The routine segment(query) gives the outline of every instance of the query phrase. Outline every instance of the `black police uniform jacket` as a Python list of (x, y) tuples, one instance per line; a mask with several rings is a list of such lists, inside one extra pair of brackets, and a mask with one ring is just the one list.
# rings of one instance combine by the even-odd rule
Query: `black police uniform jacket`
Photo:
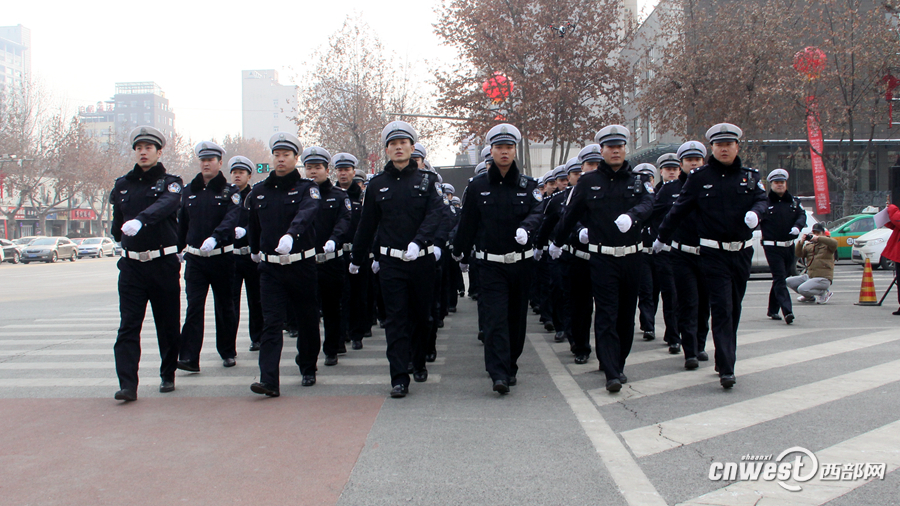
[(766, 194), (759, 179), (759, 175), (756, 169), (743, 167), (740, 158), (736, 157), (731, 165), (726, 166), (711, 155), (707, 164), (692, 171), (682, 187), (678, 198), (661, 225), (659, 231), (660, 242), (668, 243), (675, 228), (695, 210), (699, 211), (695, 215), (699, 237), (722, 242), (746, 241), (752, 239), (752, 231), (744, 222), (745, 214), (749, 211), (755, 212), (761, 219), (766, 208)]
[(384, 170), (372, 178), (367, 186), (359, 226), (353, 241), (352, 260), (353, 265), (360, 265), (367, 260), (374, 241), (381, 247), (402, 250), (406, 250), (410, 242), (415, 242), (421, 250), (433, 245), (436, 232), (442, 218), (441, 197), (437, 194), (434, 183), (436, 179), (434, 174), (416, 168), (411, 160), (409, 165), (402, 170), (398, 170), (391, 161), (387, 163)]
[[(249, 209), (246, 204), (249, 194), (252, 189), (252, 187), (248, 184), (244, 189), (239, 191), (240, 199), (238, 222), (236, 226), (239, 227), (244, 228), (246, 232), (249, 232), (249, 218), (250, 214)], [(240, 239), (235, 239), (233, 243), (234, 248), (237, 249), (249, 246), (249, 233), (247, 233)]]
[(356, 182), (353, 182), (346, 191), (348, 197), (351, 203), (351, 212), (350, 225), (345, 238), (345, 249), (349, 250), (352, 245), (352, 241), (358, 228), (362, 210), (362, 190)]
[[(178, 244), (177, 215), (181, 200), (183, 184), (180, 176), (166, 173), (163, 163), (159, 163), (145, 172), (136, 164), (129, 173), (116, 179), (115, 184), (110, 196), (110, 202), (113, 208), (113, 216), (111, 231), (114, 239), (121, 242), (123, 249), (138, 252), (163, 249)], [(134, 236), (125, 236), (120, 229), (124, 223), (137, 218), (142, 224), (140, 231)]]
[(296, 169), (284, 176), (279, 176), (273, 171), (265, 180), (255, 185), (248, 196), (246, 204), (249, 209), (250, 215), (248, 235), (252, 253), (261, 253), (269, 255), (278, 255), (275, 250), (282, 236), (289, 235), (293, 238), (292, 254), (315, 248), (315, 233), (314, 220), (320, 208), (321, 195), (317, 185), (311, 180), (302, 178)]
[[(652, 211), (655, 190), (650, 182), (650, 176), (635, 173), (627, 160), (618, 170), (614, 170), (604, 161), (600, 161), (598, 169), (582, 175), (570, 195), (563, 218), (558, 225), (555, 233), (558, 238), (569, 237), (580, 221), (588, 230), (590, 244), (599, 244), (603, 246), (632, 246), (641, 242), (641, 231), (643, 223), (648, 219)], [(624, 233), (620, 232), (614, 221), (622, 214), (628, 215), (632, 221), (632, 227)]]
[(800, 230), (806, 225), (806, 217), (805, 212), (799, 200), (786, 191), (781, 197), (771, 190), (768, 194), (768, 200), (766, 210), (761, 217), (760, 228), (762, 232), (762, 240), (783, 242), (792, 240), (798, 237), (789, 234), (793, 226)]
[(228, 182), (220, 171), (208, 184), (204, 183), (202, 174), (198, 174), (184, 190), (178, 215), (179, 229), (179, 251), (187, 245), (198, 249), (207, 238), (212, 237), (217, 241), (216, 249), (234, 242), (234, 229), (239, 223), (241, 208), (241, 197), (238, 187)]
[(439, 247), (445, 250), (453, 234), (455, 226), (458, 220), (455, 211), (447, 198), (442, 196), (442, 207), (441, 211), (442, 215), (441, 220), (435, 235), (435, 246)]
[(498, 254), (522, 252), (530, 248), (529, 244), (519, 245), (515, 240), (517, 228), (522, 228), (529, 234), (529, 240), (536, 238), (542, 218), (542, 196), (535, 179), (520, 173), (515, 160), (504, 177), (494, 164), (484, 173), (477, 176), (468, 184), (453, 248), (455, 252), (469, 252), (474, 244), (476, 251)]
[[(571, 236), (564, 239), (557, 240), (553, 233), (557, 225), (564, 214), (567, 201), (574, 186), (569, 186), (564, 190), (556, 192), (549, 197), (545, 199), (546, 203), (543, 212), (543, 218), (535, 245), (539, 248), (546, 247), (551, 239), (556, 245), (571, 244), (581, 246), (577, 239)], [(577, 234), (577, 228), (573, 235)]]
[(345, 190), (339, 187), (335, 187), (329, 179), (317, 186), (322, 197), (319, 211), (314, 221), (317, 253), (322, 253), (324, 245), (328, 240), (334, 241), (336, 250), (341, 249), (344, 242), (349, 240), (348, 234), (350, 227), (352, 204)]

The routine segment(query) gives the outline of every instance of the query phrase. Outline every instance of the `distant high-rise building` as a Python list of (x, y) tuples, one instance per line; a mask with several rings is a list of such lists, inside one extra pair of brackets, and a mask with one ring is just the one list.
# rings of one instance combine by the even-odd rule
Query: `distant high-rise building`
[(116, 84), (114, 99), (115, 126), (127, 129), (140, 125), (146, 125), (154, 127), (161, 131), (168, 137), (174, 133), (174, 123), (175, 115), (169, 107), (169, 101), (159, 86), (154, 82), (125, 82)]
[(0, 27), (0, 97), (9, 97), (14, 93), (23, 90), (31, 74), (31, 30), (19, 24), (15, 26), (6, 26)]
[(278, 82), (278, 75), (276, 70), (248, 70), (242, 71), (242, 137), (247, 138), (254, 138), (266, 143), (274, 132), (282, 131), (297, 132), (297, 126), (294, 120), (297, 116), (298, 106), (298, 87), (293, 85), (283, 85)]
[(79, 107), (78, 117), (85, 130), (91, 138), (101, 143), (106, 143), (113, 145), (117, 142), (116, 135), (117, 137), (115, 105), (115, 101), (108, 101), (104, 102), (97, 102), (95, 106), (85, 106)]

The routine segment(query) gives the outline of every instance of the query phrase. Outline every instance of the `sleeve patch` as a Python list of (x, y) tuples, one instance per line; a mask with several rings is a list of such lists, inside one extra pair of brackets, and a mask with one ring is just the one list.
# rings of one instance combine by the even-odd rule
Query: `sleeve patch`
[(348, 211), (352, 211), (352, 206), (351, 202), (349, 198), (345, 198), (344, 200), (344, 204), (346, 208)]
[(168, 187), (168, 191), (172, 193), (181, 193), (182, 189), (181, 185), (176, 182), (172, 182)]
[(320, 199), (321, 197), (320, 193), (318, 188), (310, 188), (310, 194), (311, 198), (316, 199)]
[(760, 181), (759, 179), (758, 184), (759, 189), (765, 191), (765, 188), (761, 180)]
[(240, 203), (240, 194), (238, 193), (234, 193), (231, 198), (232, 202), (236, 205), (239, 205)]
[(532, 194), (536, 201), (541, 202), (542, 200), (542, 195), (540, 189), (534, 189), (533, 193)]
[(644, 182), (644, 186), (648, 194), (654, 194), (655, 192), (655, 190), (653, 186), (650, 182)]

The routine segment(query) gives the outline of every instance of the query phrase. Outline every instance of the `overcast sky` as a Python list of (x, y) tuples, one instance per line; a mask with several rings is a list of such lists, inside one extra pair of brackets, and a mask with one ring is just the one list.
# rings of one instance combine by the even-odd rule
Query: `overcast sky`
[[(432, 27), (440, 0), (384, 0), (288, 1), (242, 2), (235, 5), (188, 0), (143, 2), (93, 1), (45, 4), (40, 2), (6, 0), (0, 13), (0, 27), (21, 24), (32, 31), (32, 68), (36, 77), (52, 91), (53, 97), (75, 112), (77, 107), (111, 99), (116, 82), (155, 81), (164, 91), (176, 116), (176, 129), (197, 141), (241, 132), (241, 70), (275, 68), (284, 84), (301, 71), (309, 55), (340, 27), (347, 16), (358, 12), (381, 38), (387, 50), (412, 60), (445, 61), (454, 58), (455, 50), (442, 46)], [(442, 165), (453, 162), (451, 146), (433, 150), (441, 158), (432, 161)]]

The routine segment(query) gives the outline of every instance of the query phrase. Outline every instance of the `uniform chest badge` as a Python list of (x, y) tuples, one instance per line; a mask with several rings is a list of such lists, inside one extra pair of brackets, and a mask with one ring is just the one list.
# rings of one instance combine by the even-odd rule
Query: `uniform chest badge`
[(182, 186), (177, 183), (172, 182), (168, 187), (168, 191), (172, 193), (180, 193), (182, 188), (180, 187)]
[(541, 191), (538, 189), (534, 189), (532, 193), (532, 194), (536, 201), (541, 202), (543, 197), (542, 196)]
[(487, 192), (481, 192), (482, 197), (483, 196), (487, 196), (490, 195), (491, 192), (489, 191)]
[(593, 191), (598, 191), (602, 188), (599, 186), (592, 186), (591, 189)]
[(240, 194), (238, 193), (234, 193), (231, 198), (232, 202), (236, 205), (239, 205), (240, 201)]
[(710, 189), (714, 186), (711, 184), (706, 184), (708, 185), (703, 185), (703, 188), (706, 189)]
[(348, 211), (352, 210), (352, 206), (351, 202), (349, 198), (345, 198), (344, 200), (344, 204), (346, 208)]
[(321, 197), (320, 193), (318, 188), (310, 188), (310, 194), (311, 198), (316, 199), (320, 199)]
[(190, 199), (195, 199), (196, 197), (196, 195), (191, 195), (187, 198)]
[(758, 183), (758, 188), (761, 190), (765, 191), (764, 185), (763, 184), (760, 179), (760, 181)]
[(519, 197), (527, 196), (527, 193), (517, 193), (516, 196)]
[(383, 187), (379, 189), (380, 190), (378, 191), (383, 193), (388, 191), (390, 189), (387, 187)]
[(675, 193), (671, 195), (672, 198), (676, 198), (681, 194), (679, 193)]
[(265, 198), (265, 195), (257, 195), (257, 197), (256, 198), (260, 200)]
[(336, 198), (330, 198), (326, 199), (327, 202), (331, 202), (336, 201)]
[(124, 194), (123, 195), (127, 193), (128, 192), (127, 188), (126, 190), (120, 190), (120, 194)]
[(654, 194), (655, 192), (655, 190), (653, 186), (650, 182), (644, 182), (644, 187), (649, 194)]
[(297, 190), (289, 192), (288, 191), (288, 195), (295, 195), (299, 193), (299, 191), (295, 191)]

